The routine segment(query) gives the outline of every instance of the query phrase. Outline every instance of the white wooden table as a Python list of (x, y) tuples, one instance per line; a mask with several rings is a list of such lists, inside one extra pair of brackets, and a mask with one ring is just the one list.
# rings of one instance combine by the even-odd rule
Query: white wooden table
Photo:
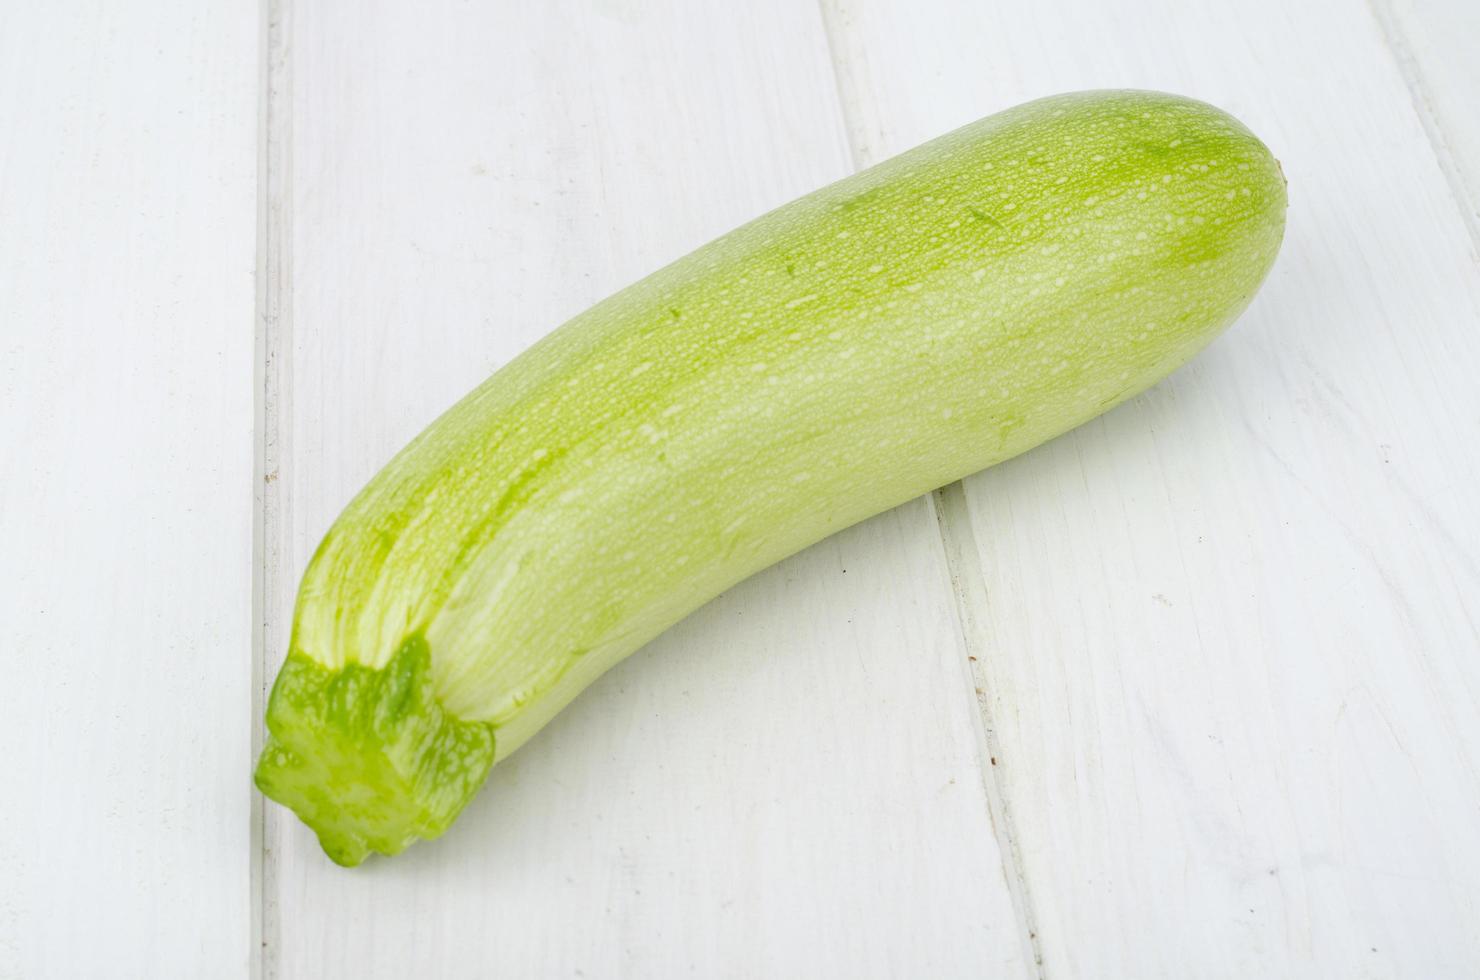
[[(0, 23), (0, 977), (1472, 977), (1480, 975), (1480, 383), (1480, 8), (1466, 0), (866, 2), (624, 0), (226, 3), (12, 3)], [(328, 863), (305, 828), (249, 787), (265, 688), (285, 650), (291, 592), (313, 545), (351, 494), (434, 414), (568, 315), (763, 210), (977, 117), (1044, 94), (1088, 87), (1153, 87), (1204, 97), (1243, 118), (1280, 156), (1291, 186), (1288, 238), (1269, 283), (1241, 323), (1168, 383), (1046, 447), (840, 534), (725, 595), (608, 676), (505, 766), (443, 840), (349, 872)]]

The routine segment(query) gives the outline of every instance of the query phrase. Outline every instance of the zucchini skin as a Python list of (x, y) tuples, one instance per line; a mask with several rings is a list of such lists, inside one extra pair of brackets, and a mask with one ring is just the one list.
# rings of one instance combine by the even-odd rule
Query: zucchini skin
[(1285, 179), (1268, 149), (1231, 116), (1198, 101), (1153, 92), (1109, 91), (1054, 96), (991, 116), (793, 202), (726, 235), (584, 312), (517, 357), (430, 426), (375, 477), (338, 518), (311, 561), (300, 588), (289, 657), (274, 689), (257, 785), (304, 817), (334, 859), (348, 865), (443, 832), (497, 760), (507, 756), (600, 674), (726, 587), (842, 528), (1033, 447), (1141, 392), (1191, 357), (1244, 310), (1275, 259), (1284, 230)]

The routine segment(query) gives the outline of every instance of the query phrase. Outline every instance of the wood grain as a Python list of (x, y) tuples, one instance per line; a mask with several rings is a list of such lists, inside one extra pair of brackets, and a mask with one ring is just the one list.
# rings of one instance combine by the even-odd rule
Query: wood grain
[(249, 936), (253, 419), (253, 307), (258, 21), (250, 6), (151, 2), (128, 4), (10, 4), (0, 30), (0, 348), (0, 619), (5, 625), (0, 713), (0, 977), (245, 976)]
[[(939, 533), (927, 502), (918, 501), (818, 546), (735, 589), (605, 678), (518, 755), (496, 769), (482, 795), (443, 840), (351, 872), (329, 865), (310, 835), (280, 808), (268, 808), (264, 971), (270, 976), (772, 976), (1025, 975), (1026, 968), (979, 771), (981, 745)], [(354, 490), (437, 413), (519, 350), (595, 300), (750, 217), (850, 170), (821, 21), (815, 9), (777, 2), (743, 5), (568, 3), (541, 5), (298, 4), (282, 34), (291, 144), (273, 157), (291, 162), (285, 221), (268, 237), (281, 245), (279, 437), (283, 487), (272, 520), (287, 541), (271, 576), (285, 584)], [(287, 589), (276, 589), (269, 636), (286, 640)]]
[(1292, 201), (1285, 253), (1253, 310), (1221, 341), (1171, 381), (1078, 432), (966, 482), (965, 499), (981, 572), (983, 670), (1006, 804), (1014, 819), (1047, 977), (1246, 976), (1471, 976), (1480, 970), (1480, 669), (1479, 646), (1480, 522), (1472, 491), (1480, 474), (1480, 397), (1472, 378), (1480, 351), (1480, 284), (1462, 219), (1376, 20), (1361, 3), (1211, 5), (1057, 2), (1007, 8), (943, 2), (919, 8), (828, 1), (850, 132), (868, 157), (882, 157), (990, 111), (1056, 90), (1111, 86), (1161, 88), (1199, 96), (1239, 114), (1283, 159)]

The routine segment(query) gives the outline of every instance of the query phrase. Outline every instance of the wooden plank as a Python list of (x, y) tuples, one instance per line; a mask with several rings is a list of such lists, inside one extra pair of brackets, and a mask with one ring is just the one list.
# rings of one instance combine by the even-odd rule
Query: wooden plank
[(975, 542), (977, 651), (1000, 755), (996, 771), (1014, 822), (1047, 977), (1476, 976), (1480, 967), (1480, 656), (1480, 511), (1474, 507), (1480, 448), (1480, 282), (1460, 215), (1373, 14), (1359, 2), (1200, 4), (1058, 0), (1030, 5), (827, 3), (851, 133), (866, 155), (879, 159), (988, 112), (1060, 90), (1131, 86), (1187, 92), (1230, 109), (1266, 139), (1285, 164), (1292, 202), (1285, 250), (1263, 294), (1233, 331), (1166, 384), (1071, 435), (966, 482), (961, 524)]
[[(302, 826), (277, 807), (268, 808), (264, 927), (268, 976), (756, 976), (1023, 975), (1025, 963), (980, 781), (977, 724), (939, 536), (928, 503), (921, 500), (824, 543), (734, 590), (604, 679), (491, 778), (482, 795), (443, 840), (350, 872), (330, 865)], [(589, 303), (748, 218), (850, 170), (821, 23), (815, 9), (775, 1), (756, 4), (298, 4), (278, 43), (292, 58), (273, 86), (291, 117), (291, 143), (272, 152), (292, 167), (274, 232), (283, 294), (275, 321), (278, 493), (268, 521), (282, 533), (268, 643), (282, 656), (291, 580), (348, 496), (430, 419), (513, 354)]]
[(0, 688), (0, 774), (0, 977), (246, 976), (249, 956), (253, 418), (253, 266), (255, 253), (258, 20), (252, 6), (151, 1), (138, 4), (11, 4), (0, 32), (0, 281), (0, 555), (0, 607), (7, 678)]
[(1440, 163), (1464, 211), (1476, 248), (1480, 253), (1480, 122), (1474, 111), (1475, 93), (1480, 92), (1480, 61), (1475, 58), (1476, 45), (1480, 42), (1480, 6), (1467, 0), (1374, 0), (1373, 7), (1404, 75), (1418, 114), (1423, 121)]

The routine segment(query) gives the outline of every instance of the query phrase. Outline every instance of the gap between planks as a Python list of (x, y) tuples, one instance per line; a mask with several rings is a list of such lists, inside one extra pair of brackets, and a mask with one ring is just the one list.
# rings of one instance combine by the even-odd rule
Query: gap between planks
[(1459, 210), (1476, 257), (1480, 260), (1480, 199), (1472, 199), (1470, 189), (1438, 117), (1424, 75), (1390, 0), (1368, 0), (1368, 4), (1386, 48), (1393, 58), (1440, 169)]
[[(264, 716), (275, 650), (282, 648), (283, 611), (291, 600), (285, 558), (290, 526), (286, 482), (279, 478), (290, 457), (292, 324), (291, 317), (291, 60), (289, 0), (264, 0), (260, 3), (256, 337), (255, 496), (254, 532), (251, 755), (254, 766), (265, 736)], [(252, 791), (252, 847), (249, 975), (257, 979), (277, 977), (278, 917), (275, 848), (278, 828), (260, 793)]]
[[(957, 627), (961, 640), (963, 676), (975, 709), (973, 715), (977, 730), (979, 770), (1006, 883), (1017, 920), (1016, 925), (1021, 950), (1036, 980), (1046, 979), (1034, 908), (1011, 809), (999, 771), (1006, 763), (997, 735), (986, 665), (986, 643), (978, 614), (986, 612), (988, 599), (963, 484), (960, 480), (928, 495), (940, 534), (943, 560), (952, 590)], [(819, 10), (848, 151), (855, 173), (876, 163), (852, 95), (855, 90), (835, 35), (843, 29), (841, 0), (819, 0)]]
[(963, 672), (977, 710), (980, 769), (993, 830), (1002, 859), (1004, 876), (1018, 922), (1020, 940), (1026, 960), (1039, 980), (1045, 978), (1037, 925), (1013, 815), (998, 772), (1005, 760), (997, 734), (987, 671), (987, 644), (977, 611), (987, 609), (986, 585), (963, 484), (958, 481), (930, 494), (942, 541), (944, 559), (951, 584), (964, 657)]

